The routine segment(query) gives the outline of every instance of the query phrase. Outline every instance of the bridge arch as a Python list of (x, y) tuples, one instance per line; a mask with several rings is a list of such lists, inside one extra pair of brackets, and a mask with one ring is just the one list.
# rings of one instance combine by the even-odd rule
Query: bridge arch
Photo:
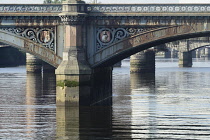
[(160, 28), (145, 32), (129, 37), (118, 42), (112, 44), (103, 49), (99, 50), (101, 51), (96, 52), (92, 58), (89, 58), (89, 60), (94, 62), (92, 66), (92, 67), (109, 66), (110, 66), (125, 58), (126, 58), (136, 53), (147, 49), (156, 46), (166, 43), (179, 40), (192, 38), (208, 36), (210, 32), (210, 30), (206, 27), (208, 26), (194, 25), (178, 25), (176, 26), (172, 26)]
[(189, 51), (191, 52), (199, 49), (210, 46), (208, 45), (204, 45), (197, 47), (192, 49), (192, 50)]
[(62, 60), (62, 58), (58, 56), (57, 56), (55, 52), (45, 47), (40, 44), (33, 41), (24, 37), (19, 36), (9, 32), (2, 30), (0, 30), (0, 42), (10, 45), (12, 47), (18, 48), (19, 49), (27, 53), (29, 53), (44, 61), (53, 66), (56, 68), (58, 67)]

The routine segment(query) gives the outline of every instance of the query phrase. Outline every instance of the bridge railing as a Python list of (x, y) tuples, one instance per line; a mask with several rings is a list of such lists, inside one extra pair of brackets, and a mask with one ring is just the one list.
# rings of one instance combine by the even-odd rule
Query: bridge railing
[(15, 12), (20, 13), (61, 13), (62, 11), (62, 5), (60, 4), (52, 4), (48, 5), (44, 4), (0, 4), (0, 13), (17, 13)]
[[(210, 4), (86, 4), (86, 12), (91, 13), (210, 13)], [(17, 12), (22, 13), (61, 13), (62, 11), (62, 5), (60, 4), (0, 4), (0, 13), (13, 13)]]
[(91, 5), (87, 5), (87, 11), (90, 13), (210, 13), (210, 4), (89, 4)]

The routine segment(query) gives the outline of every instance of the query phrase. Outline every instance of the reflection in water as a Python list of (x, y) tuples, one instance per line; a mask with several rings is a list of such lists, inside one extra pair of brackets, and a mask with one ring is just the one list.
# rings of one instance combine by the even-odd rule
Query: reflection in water
[(146, 73), (142, 74), (141, 74), (134, 73), (130, 74), (131, 83), (131, 87), (132, 91), (131, 92), (132, 96), (131, 97), (132, 103), (131, 107), (132, 111), (131, 118), (132, 139), (141, 138), (146, 138), (151, 139), (155, 138), (156, 128), (157, 123), (156, 120), (156, 108), (157, 102), (156, 104), (155, 85), (155, 74), (150, 73)]
[(112, 68), (110, 67), (106, 67), (108, 68), (100, 69), (101, 68), (97, 69), (99, 70), (95, 69), (93, 74), (92, 75), (92, 83), (91, 87), (90, 102), (90, 106), (98, 106), (96, 105), (108, 106), (112, 105)]
[[(116, 133), (120, 131), (122, 135), (118, 138), (133, 139), (209, 139), (210, 135), (209, 131), (210, 125), (210, 115), (209, 111), (210, 103), (209, 89), (210, 83), (210, 74), (208, 68), (205, 68), (210, 64), (199, 61), (195, 63), (193, 68), (177, 68), (177, 60), (165, 61), (159, 60), (157, 63), (156, 73), (155, 77), (150, 75), (140, 75), (136, 74), (126, 75), (124, 71), (130, 71), (124, 65), (121, 70), (117, 69), (114, 70), (114, 81), (113, 85), (115, 85), (113, 89), (114, 94), (113, 99), (113, 136), (115, 139)], [(131, 90), (129, 93), (128, 86), (130, 82)], [(120, 86), (117, 89), (116, 86)]]
[(56, 131), (56, 139), (61, 139), (59, 140), (65, 139), (69, 139), (71, 138), (77, 140), (75, 139), (79, 139), (79, 127), (80, 129), (79, 122), (80, 118), (79, 112), (79, 108), (75, 107), (69, 108), (71, 107), (67, 108), (58, 106), (56, 109), (56, 122), (57, 126)]
[(34, 124), (34, 122), (36, 114), (36, 110), (33, 110), (35, 109), (31, 107), (31, 105), (35, 105), (37, 101), (36, 100), (36, 96), (38, 96), (42, 91), (41, 84), (42, 86), (42, 78), (41, 74), (27, 74), (26, 87), (26, 105), (26, 128), (27, 132), (26, 132), (29, 137), (36, 137), (36, 134), (32, 132), (35, 128), (33, 124)]
[[(85, 93), (80, 98), (80, 105), (83, 105), (79, 107), (68, 107), (56, 106), (56, 122), (57, 126), (56, 131), (56, 139), (63, 140), (63, 139), (74, 140), (93, 140), (98, 139), (98, 140), (106, 138), (111, 139), (112, 137), (112, 106), (111, 108), (112, 102), (111, 94), (112, 82), (112, 69), (108, 68), (103, 71), (99, 71), (95, 70), (92, 79), (93, 79), (92, 84), (91, 90), (90, 94), (84, 92), (90, 91), (81, 86), (80, 91), (82, 87), (84, 91), (79, 93)], [(87, 103), (89, 106), (88, 108)]]
[(148, 92), (154, 93), (155, 87), (155, 74), (151, 73), (142, 73), (144, 74), (136, 73), (131, 73), (130, 75), (131, 85), (131, 89), (134, 90), (140, 88), (147, 88), (149, 91)]
[[(26, 108), (26, 113), (25, 111), (27, 123), (26, 124), (26, 128), (28, 135), (28, 137), (39, 138), (50, 137), (48, 138), (53, 137), (54, 133), (53, 135), (49, 134), (51, 133), (56, 130), (51, 131), (52, 128), (48, 129), (45, 128), (47, 128), (56, 121), (54, 115), (52, 118), (51, 113), (51, 111), (54, 111), (54, 107), (52, 108), (51, 104), (55, 104), (54, 94), (55, 92), (55, 74), (48, 73), (42, 74), (37, 74), (27, 73), (26, 82), (26, 104), (25, 102)], [(44, 136), (39, 135), (41, 131), (48, 131), (49, 133), (48, 135)], [(40, 126), (43, 130), (38, 130)]]
[(56, 88), (55, 82), (56, 82), (55, 74), (51, 73), (38, 74), (28, 73), (27, 72), (26, 79), (26, 104), (33, 105), (45, 105), (55, 104), (55, 99), (53, 98), (46, 98), (45, 100), (45, 96), (46, 97), (52, 96), (55, 97), (54, 93)]
[[(32, 139), (50, 139), (55, 137), (55, 128), (51, 126), (55, 126), (55, 75), (48, 75), (51, 77), (46, 81), (48, 82), (43, 83), (44, 78), (49, 78), (41, 75), (28, 74), (26, 75), (25, 71), (25, 67), (17, 67), (15, 68), (4, 68), (0, 69), (0, 97), (1, 95), (0, 102), (0, 118), (1, 116), (0, 123), (0, 139), (21, 139), (25, 140)], [(52, 85), (47, 89), (42, 89), (45, 84)]]
[[(158, 59), (156, 62), (156, 75), (142, 75), (129, 73), (129, 62), (123, 61), (122, 67), (113, 69), (113, 93), (112, 102), (112, 106), (106, 103), (107, 106), (98, 106), (92, 107), (68, 108), (56, 107), (55, 102), (55, 77), (52, 75), (26, 75), (25, 71), (25, 67), (9, 68), (0, 68), (0, 139), (24, 139), (22, 140), (34, 139), (39, 140), (44, 139), (61, 140), (65, 139), (70, 140), (93, 140), (110, 139), (114, 140), (145, 139), (187, 139), (206, 140), (210, 139), (210, 79), (210, 61), (200, 59), (193, 62), (193, 68), (178, 68), (178, 59)], [(106, 88), (102, 86), (95, 90), (99, 91)]]
[(57, 124), (56, 135), (56, 139), (63, 140), (63, 139), (74, 140), (87, 140), (102, 139), (106, 138), (107, 139), (111, 139), (112, 137), (112, 111), (111, 107), (71, 107), (67, 108), (61, 107), (57, 107), (56, 112), (56, 120)]

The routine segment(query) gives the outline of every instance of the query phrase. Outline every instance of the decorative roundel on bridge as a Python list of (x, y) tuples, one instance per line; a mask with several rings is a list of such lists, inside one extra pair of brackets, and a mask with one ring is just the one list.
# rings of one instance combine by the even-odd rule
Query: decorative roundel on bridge
[(205, 7), (203, 6), (199, 9), (202, 11), (206, 11)]
[(50, 31), (46, 30), (42, 30), (39, 35), (39, 40), (43, 43), (48, 43), (49, 42), (51, 38), (50, 33)]
[(48, 28), (44, 28), (40, 30), (37, 32), (37, 34), (38, 42), (42, 44), (46, 44), (45, 45), (52, 43), (54, 39), (54, 35), (52, 31)]
[(181, 7), (181, 11), (186, 11), (187, 8), (185, 7)]
[(131, 36), (142, 32), (145, 31), (145, 28), (138, 28), (140, 27), (136, 28), (108, 28), (100, 27), (96, 29), (96, 33), (97, 37), (96, 38), (96, 51), (98, 51), (103, 48), (106, 47), (111, 44), (121, 40), (129, 36)]
[(112, 40), (112, 30), (108, 28), (103, 28), (99, 30), (98, 29), (97, 35), (97, 39), (99, 43), (105, 45), (109, 45), (109, 44)]
[(106, 30), (105, 30), (101, 32), (100, 35), (100, 41), (104, 43), (109, 43), (111, 40), (111, 32)]
[(161, 7), (157, 6), (159, 7), (156, 7), (156, 11), (161, 11)]
[(162, 6), (162, 11), (165, 11), (163, 12), (167, 11), (168, 7), (164, 6), (163, 8)]
[(195, 11), (199, 11), (199, 7), (197, 6), (195, 6), (194, 9)]
[(180, 11), (180, 7), (176, 6), (175, 9), (176, 13), (178, 11)]
[(12, 28), (2, 27), (4, 28), (0, 28), (0, 30), (3, 30), (14, 34), (19, 36), (24, 37), (35, 42), (40, 44), (47, 48), (52, 49), (50, 50), (55, 51), (55, 45), (54, 43), (55, 41), (54, 28)]
[(189, 8), (188, 6), (188, 11), (193, 11), (193, 7), (191, 5)]

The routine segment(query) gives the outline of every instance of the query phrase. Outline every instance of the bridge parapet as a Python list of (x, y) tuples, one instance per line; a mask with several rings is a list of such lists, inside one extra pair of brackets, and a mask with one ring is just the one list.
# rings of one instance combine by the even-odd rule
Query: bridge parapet
[(27, 27), (42, 26), (54, 26), (59, 25), (60, 21), (58, 14), (62, 12), (62, 5), (60, 4), (52, 4), (48, 5), (44, 4), (0, 4), (0, 25), (3, 26), (14, 26), (18, 27), (23, 26)]
[[(137, 13), (135, 14), (144, 13), (210, 13), (210, 4), (85, 4), (85, 6), (84, 11), (90, 14), (97, 13)], [(0, 4), (0, 13), (51, 13), (61, 13), (62, 11), (62, 5), (60, 4), (9, 4)]]
[(210, 13), (210, 4), (93, 4), (87, 6), (87, 11), (90, 13)]
[[(84, 11), (90, 14), (97, 13), (137, 13), (135, 14), (142, 13), (210, 13), (210, 4), (85, 4), (85, 6)], [(60, 4), (0, 4), (0, 13), (61, 13), (62, 11), (62, 5)]]
[(1, 4), (0, 7), (0, 13), (61, 13), (62, 11), (62, 5), (58, 4), (52, 4), (48, 5), (44, 4)]

